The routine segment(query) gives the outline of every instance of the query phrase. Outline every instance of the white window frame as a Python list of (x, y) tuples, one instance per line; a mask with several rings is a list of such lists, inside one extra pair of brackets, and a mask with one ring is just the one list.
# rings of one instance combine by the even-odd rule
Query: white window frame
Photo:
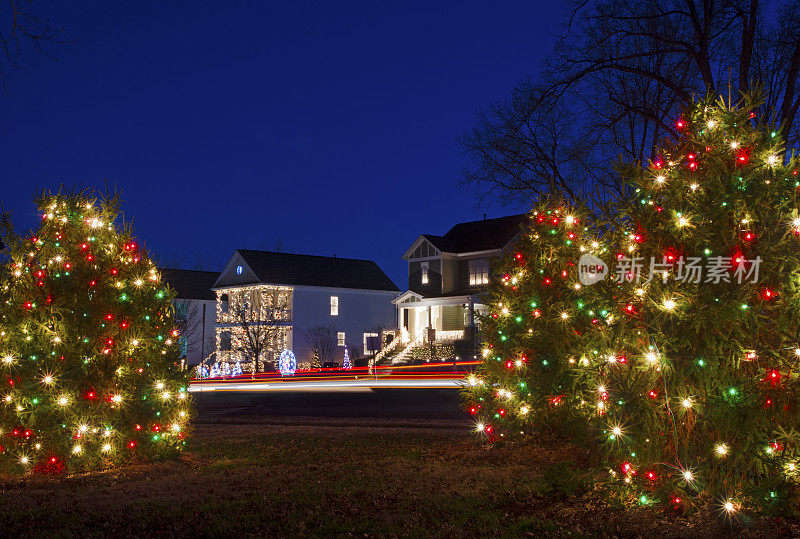
[(346, 333), (344, 332), (337, 332), (337, 345), (341, 347), (347, 346), (346, 345)]
[(330, 296), (330, 315), (333, 316), (338, 316), (339, 312), (339, 297), (337, 296)]
[(429, 282), (429, 262), (425, 261), (426, 262), (421, 262), (421, 284), (428, 284)]
[(374, 350), (368, 347), (368, 338), (373, 337), (379, 337), (379, 333), (369, 332), (364, 332), (363, 335), (363, 349), (365, 355), (369, 355), (378, 351), (379, 350)]
[(489, 259), (474, 259), (468, 261), (469, 281), (469, 286), (477, 286), (484, 285), (489, 283)]

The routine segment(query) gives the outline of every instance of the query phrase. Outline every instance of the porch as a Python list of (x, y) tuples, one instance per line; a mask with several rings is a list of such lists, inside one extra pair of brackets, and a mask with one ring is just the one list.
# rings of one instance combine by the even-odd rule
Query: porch
[(444, 296), (436, 297), (424, 297), (416, 292), (408, 291), (393, 301), (398, 309), (398, 324), (401, 329), (401, 338), (403, 343), (416, 342), (423, 344), (428, 344), (438, 341), (454, 341), (463, 339), (467, 329), (475, 327), (475, 314), (485, 307), (481, 304), (476, 302), (473, 295)]

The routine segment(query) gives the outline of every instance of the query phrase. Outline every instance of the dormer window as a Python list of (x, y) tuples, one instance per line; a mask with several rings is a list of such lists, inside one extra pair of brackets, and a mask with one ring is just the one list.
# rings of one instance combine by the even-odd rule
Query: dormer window
[(469, 261), (469, 286), (478, 286), (488, 284), (489, 280), (489, 259), (478, 259)]
[(426, 285), (424, 284), (428, 284), (429, 280), (429, 262), (422, 262), (421, 265), (421, 284)]

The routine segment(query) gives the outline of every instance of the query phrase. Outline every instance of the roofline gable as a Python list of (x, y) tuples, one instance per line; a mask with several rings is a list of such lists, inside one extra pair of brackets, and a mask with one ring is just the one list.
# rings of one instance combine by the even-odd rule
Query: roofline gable
[(411, 297), (417, 297), (420, 301), (424, 297), (418, 293), (414, 292), (415, 291), (408, 290), (392, 300), (392, 303), (397, 304), (401, 303), (405, 301)]
[(426, 234), (420, 234), (418, 237), (406, 251), (401, 258), (405, 260), (409, 260), (412, 254), (416, 249), (423, 241), (427, 242), (435, 249), (440, 253), (434, 256), (439, 256), (443, 251), (436, 246), (428, 239)]
[(241, 254), (238, 249), (236, 249), (214, 283), (211, 289), (226, 287), (229, 285), (220, 286), (220, 281), (222, 281), (223, 277), (227, 278), (231, 271), (232, 272), (235, 265), (241, 265), (256, 277), (256, 280), (248, 283), (239, 283), (236, 285), (240, 286), (246, 284), (254, 284), (260, 282), (260, 278), (254, 270), (249, 266), (244, 258)]

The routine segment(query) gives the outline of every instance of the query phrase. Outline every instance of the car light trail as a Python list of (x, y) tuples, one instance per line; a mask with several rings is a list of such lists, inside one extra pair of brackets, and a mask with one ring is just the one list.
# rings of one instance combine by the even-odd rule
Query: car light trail
[(259, 391), (328, 390), (362, 388), (458, 388), (464, 384), (464, 378), (441, 377), (420, 379), (416, 378), (398, 378), (361, 379), (305, 381), (301, 380), (290, 382), (265, 382), (257, 381), (240, 383), (228, 382), (193, 384), (189, 387), (188, 392), (225, 391)]
[(368, 367), (359, 368), (345, 371), (338, 369), (321, 369), (310, 371), (299, 371), (293, 376), (282, 376), (276, 373), (262, 373), (255, 376), (245, 375), (224, 379), (220, 378), (196, 380), (192, 381), (188, 390), (193, 393), (228, 391), (253, 391), (257, 392), (270, 391), (307, 391), (311, 390), (330, 391), (381, 388), (412, 388), (425, 389), (462, 387), (466, 382), (465, 378), (469, 373), (462, 368), (476, 366), (481, 361), (471, 361), (457, 364), (463, 369), (453, 371), (449, 364), (427, 364), (410, 366), (376, 367), (370, 373)]

